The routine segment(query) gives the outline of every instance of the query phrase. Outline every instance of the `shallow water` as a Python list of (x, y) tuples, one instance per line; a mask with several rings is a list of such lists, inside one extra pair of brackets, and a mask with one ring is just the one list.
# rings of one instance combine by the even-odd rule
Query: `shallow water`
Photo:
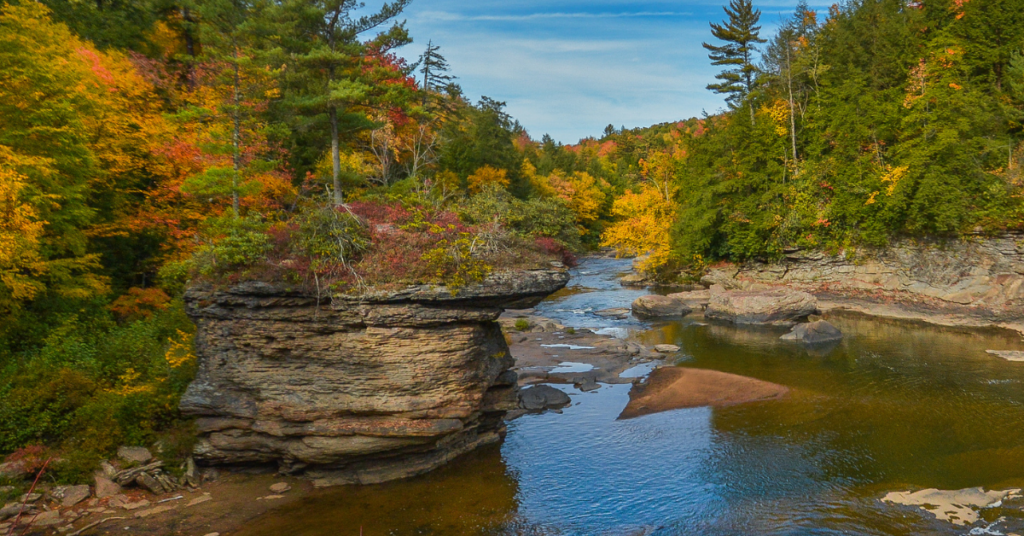
[(977, 485), (1000, 489), (1024, 485), (1024, 363), (1011, 363), (986, 353), (985, 349), (1024, 349), (1019, 336), (1005, 331), (960, 330), (850, 316), (830, 318), (847, 336), (832, 347), (808, 348), (777, 340), (784, 330), (738, 328), (683, 319), (655, 324), (597, 318), (592, 310), (626, 306), (645, 291), (619, 289), (612, 277), (628, 263), (602, 260), (585, 263), (572, 288), (538, 307), (538, 313), (577, 328), (625, 327), (633, 340), (681, 345), (678, 366), (716, 369), (791, 386), (789, 398), (718, 409), (685, 409), (621, 421), (615, 419), (628, 400), (629, 385), (608, 385), (588, 394), (563, 385), (574, 401), (562, 414), (527, 415), (510, 423), (505, 444), (471, 454), (434, 473), (402, 482), (325, 490), (288, 509), (272, 512), (240, 533), (246, 535), (331, 535), (340, 534), (389, 535), (492, 535), (875, 534), (879, 535), (1005, 533), (1024, 529), (1024, 513), (1011, 506), (983, 511), (984, 521), (970, 527), (956, 527), (915, 508), (883, 504), (879, 500), (888, 491), (927, 488), (956, 489)]

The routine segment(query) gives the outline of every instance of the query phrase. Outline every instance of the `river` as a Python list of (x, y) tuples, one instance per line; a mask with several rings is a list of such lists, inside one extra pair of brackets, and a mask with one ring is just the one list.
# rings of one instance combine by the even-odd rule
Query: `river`
[(692, 318), (654, 323), (600, 318), (595, 310), (627, 306), (646, 291), (619, 287), (616, 276), (630, 266), (625, 260), (587, 259), (575, 270), (569, 287), (540, 304), (537, 313), (578, 329), (596, 329), (648, 344), (671, 343), (682, 347), (674, 365), (712, 369), (784, 384), (792, 389), (787, 398), (717, 409), (684, 409), (627, 420), (615, 419), (627, 402), (630, 385), (607, 385), (587, 394), (563, 385), (574, 401), (563, 413), (530, 414), (510, 422), (505, 443), (470, 454), (423, 477), (380, 485), (326, 489), (289, 508), (271, 512), (238, 533), (245, 536), (382, 535), (566, 535), (835, 535), (999, 534), (1024, 533), (1024, 511), (1010, 503), (982, 511), (980, 522), (958, 527), (917, 508), (881, 502), (885, 493), (926, 488), (955, 489), (977, 486), (1000, 489), (1024, 486), (1024, 363), (1012, 363), (986, 353), (987, 349), (1024, 349), (1020, 336), (1007, 331), (956, 329), (846, 315), (828, 318), (847, 335), (843, 341), (826, 348), (810, 348), (778, 340), (784, 329), (737, 328)]

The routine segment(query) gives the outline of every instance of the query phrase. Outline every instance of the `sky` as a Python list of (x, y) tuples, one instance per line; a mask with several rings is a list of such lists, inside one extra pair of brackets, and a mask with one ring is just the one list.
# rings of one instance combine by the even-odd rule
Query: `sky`
[[(507, 103), (507, 112), (521, 123), (535, 140), (548, 133), (557, 141), (570, 144), (589, 136), (599, 137), (607, 125), (632, 128), (688, 118), (724, 109), (723, 97), (704, 89), (717, 72), (700, 43), (712, 40), (708, 23), (723, 21), (725, 0), (633, 0), (414, 0), (403, 16), (415, 41), (398, 52), (411, 60), (421, 54), (429, 41), (441, 47), (467, 97), (475, 102), (483, 95)], [(755, 0), (755, 7), (761, 10), (762, 37), (772, 34), (782, 19), (792, 13), (797, 0)], [(379, 1), (367, 1), (366, 11), (380, 5)]]

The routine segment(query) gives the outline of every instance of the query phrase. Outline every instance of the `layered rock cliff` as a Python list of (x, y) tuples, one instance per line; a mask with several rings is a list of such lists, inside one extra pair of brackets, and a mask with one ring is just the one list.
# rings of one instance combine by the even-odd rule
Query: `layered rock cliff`
[(1024, 320), (1024, 235), (1009, 234), (998, 237), (984, 237), (944, 242), (900, 241), (885, 249), (865, 249), (833, 255), (812, 251), (790, 251), (777, 263), (752, 263), (740, 266), (721, 266), (711, 270), (703, 280), (706, 285), (721, 284), (728, 288), (745, 289), (760, 284), (781, 284), (809, 291), (821, 297), (843, 300), (853, 298), (885, 304), (893, 303), (905, 310), (925, 311), (936, 314), (950, 314), (977, 320), (979, 324), (990, 323), (1018, 323)]
[(504, 308), (529, 308), (565, 285), (570, 276), (560, 269), (497, 274), (480, 284), (462, 289), (454, 296), (445, 287), (417, 286), (398, 291), (320, 299), (281, 285), (252, 282), (221, 290), (197, 285), (186, 293), (187, 311), (197, 325), (198, 376), (181, 400), (182, 413), (198, 416), (200, 439), (194, 453), (201, 462), (216, 464), (278, 464), (282, 472), (306, 472), (323, 484), (380, 482), (426, 472), (478, 446), (498, 441), (504, 433), (503, 414), (517, 405), (516, 374), (510, 370), (513, 360), (496, 319)]

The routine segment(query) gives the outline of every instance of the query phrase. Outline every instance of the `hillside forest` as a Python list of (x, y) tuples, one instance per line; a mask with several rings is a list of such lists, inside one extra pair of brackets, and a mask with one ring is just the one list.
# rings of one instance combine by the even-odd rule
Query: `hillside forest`
[[(9, 1), (0, 5), (0, 437), (0, 456), (37, 466), (56, 458), (49, 470), (60, 482), (82, 480), (119, 445), (160, 443), (169, 460), (189, 452), (194, 431), (177, 412), (178, 399), (194, 373), (193, 331), (181, 298), (189, 284), (226, 285), (249, 279), (270, 279), (325, 295), (417, 284), (444, 284), (454, 292), (500, 269), (574, 263), (575, 256), (605, 246), (638, 259), (637, 268), (670, 283), (696, 277), (709, 262), (777, 258), (790, 248), (850, 251), (908, 237), (948, 240), (1024, 227), (1024, 130), (1024, 12), (1016, 0), (851, 0), (819, 13), (801, 4), (774, 35), (761, 35), (760, 12), (747, 0), (733, 0), (709, 34), (705, 53), (723, 71), (708, 89), (726, 95), (728, 110), (638, 129), (614, 128), (570, 146), (530, 135), (495, 98), (467, 99), (440, 46), (413, 42), (400, 17), (409, 0), (395, 0), (372, 12), (351, 0), (149, 0), (138, 2)], [(411, 63), (397, 54), (416, 47), (423, 52)]]

